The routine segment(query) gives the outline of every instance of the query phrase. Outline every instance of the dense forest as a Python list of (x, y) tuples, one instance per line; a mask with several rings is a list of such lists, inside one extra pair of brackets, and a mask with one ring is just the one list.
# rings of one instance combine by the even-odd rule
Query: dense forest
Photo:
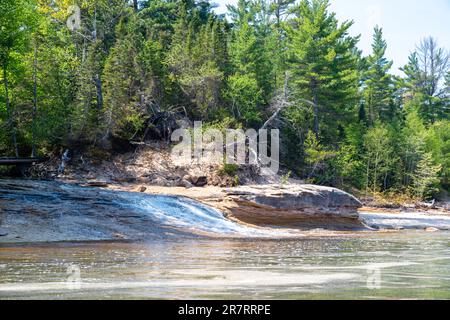
[[(239, 0), (236, 6), (229, 6), (227, 16), (217, 15), (208, 1), (179, 0), (2, 0), (0, 6), (0, 156), (29, 156), (45, 155), (79, 143), (109, 149), (112, 139), (133, 140), (155, 114), (163, 113), (198, 120), (217, 128), (259, 128), (275, 114), (270, 126), (281, 130), (281, 163), (298, 176), (313, 183), (360, 190), (370, 193), (403, 194), (419, 199), (432, 197), (440, 190), (448, 190), (450, 174), (450, 53), (432, 38), (419, 39), (399, 77), (393, 74), (391, 61), (385, 55), (387, 46), (381, 26), (374, 28), (371, 54), (365, 57), (358, 47), (359, 37), (350, 36), (351, 21), (338, 21), (327, 0)], [(67, 20), (77, 11), (73, 4), (80, 8), (81, 22)]]

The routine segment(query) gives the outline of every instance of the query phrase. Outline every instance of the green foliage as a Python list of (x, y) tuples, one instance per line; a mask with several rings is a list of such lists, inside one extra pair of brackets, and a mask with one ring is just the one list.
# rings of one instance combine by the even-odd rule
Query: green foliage
[(387, 179), (393, 165), (396, 161), (392, 142), (392, 137), (388, 129), (384, 124), (377, 122), (373, 128), (369, 129), (367, 133), (364, 136), (364, 141), (366, 168), (366, 182), (367, 190), (374, 192), (379, 192), (382, 188), (386, 189), (387, 185)]
[(231, 72), (227, 82), (227, 88), (225, 91), (225, 97), (229, 102), (232, 113), (238, 119), (251, 127), (262, 121), (261, 116), (265, 106), (271, 97), (274, 88), (273, 65), (271, 58), (270, 45), (273, 39), (270, 24), (267, 18), (268, 12), (268, 7), (262, 2), (258, 2), (252, 3), (248, 1), (240, 0), (236, 7), (230, 6), (232, 21), (234, 26), (229, 47), (230, 66)]
[[(230, 20), (215, 14), (208, 1), (160, 0), (141, 0), (136, 11), (129, 0), (91, 0), (75, 1), (81, 8), (81, 27), (73, 32), (66, 25), (72, 0), (2, 0), (0, 8), (0, 156), (42, 154), (80, 144), (109, 146), (113, 137), (130, 140), (143, 129), (153, 115), (166, 111), (177, 116), (204, 121), (203, 129), (259, 129), (267, 120), (281, 132), (281, 163), (301, 177), (313, 182), (349, 189), (355, 188), (392, 195), (400, 192), (419, 198), (431, 197), (438, 188), (450, 188), (450, 56), (433, 38), (424, 38), (410, 56), (401, 76), (391, 75), (392, 62), (386, 58), (387, 43), (380, 27), (375, 27), (371, 54), (365, 57), (357, 46), (359, 38), (350, 36), (351, 21), (339, 22), (326, 0), (276, 0), (239, 0), (235, 6), (228, 6)], [(238, 180), (235, 166), (224, 166), (222, 173)]]
[[(213, 113), (217, 112), (219, 107), (224, 76), (224, 68), (226, 56), (226, 49), (223, 45), (224, 24), (216, 17), (213, 14), (207, 13), (208, 18), (205, 24), (198, 26), (199, 15), (199, 11), (187, 12), (185, 7), (181, 6), (179, 12), (179, 18), (174, 27), (175, 30), (170, 51), (166, 59), (166, 63), (169, 67), (171, 79), (176, 83), (187, 98), (194, 109), (190, 110), (192, 115), (199, 115), (205, 119), (210, 119)], [(194, 17), (189, 19), (189, 13)]]
[(238, 165), (234, 164), (225, 164), (219, 169), (218, 174), (222, 176), (228, 176), (232, 177), (236, 176), (237, 172), (239, 168)]
[(280, 187), (283, 188), (287, 185), (292, 174), (292, 171), (288, 171), (287, 173), (281, 176), (280, 183)]
[(442, 186), (448, 190), (450, 186), (450, 121), (444, 120), (434, 124), (429, 130), (429, 133), (427, 137), (427, 149), (432, 153), (432, 157), (435, 163), (441, 165), (442, 168), (441, 173), (441, 182)]
[(417, 47), (415, 52), (410, 55), (408, 63), (403, 69), (406, 77), (400, 82), (404, 93), (409, 99), (414, 101), (417, 107), (419, 113), (426, 123), (433, 123), (438, 120), (448, 118), (449, 112), (448, 96), (449, 92), (441, 84), (446, 82), (446, 78), (450, 65), (450, 52), (440, 47), (434, 38), (429, 37), (422, 40)]
[(412, 188), (411, 193), (420, 199), (424, 199), (431, 195), (439, 190), (438, 185), (440, 180), (439, 177), (439, 173), (443, 167), (440, 165), (435, 165), (434, 162), (433, 157), (431, 153), (424, 153), (421, 158), (417, 165), (416, 169), (412, 176), (413, 180)]
[(393, 96), (394, 90), (392, 77), (389, 73), (389, 71), (392, 66), (393, 62), (386, 59), (385, 55), (387, 47), (387, 43), (383, 38), (382, 29), (375, 26), (372, 47), (372, 54), (366, 59), (367, 69), (363, 75), (364, 82), (363, 83), (364, 88), (363, 103), (365, 106), (369, 122), (373, 124), (377, 120), (391, 120), (396, 115)]
[(242, 125), (233, 117), (228, 116), (224, 114), (221, 120), (217, 120), (206, 123), (202, 126), (203, 131), (205, 131), (211, 129), (215, 129), (220, 131), (225, 135), (228, 129), (243, 129)]
[(162, 60), (164, 56), (163, 46), (159, 41), (146, 39), (144, 34), (136, 33), (136, 25), (141, 22), (133, 16), (123, 20), (117, 26), (117, 40), (106, 61), (103, 73), (105, 96), (105, 107), (102, 113), (102, 124), (103, 138), (107, 139), (111, 135), (116, 135), (129, 140), (136, 131), (141, 128), (145, 120), (152, 112), (152, 105), (156, 104), (162, 108), (168, 103), (166, 98), (170, 84)]
[(362, 123), (356, 123), (348, 126), (345, 131), (346, 138), (343, 142), (335, 159), (336, 179), (341, 180), (336, 184), (345, 188), (355, 187), (361, 190), (366, 187), (366, 167), (364, 143), (364, 136), (367, 130)]
[(1, 102), (0, 108), (6, 116), (6, 125), (1, 129), (8, 132), (9, 140), (7, 144), (14, 152), (15, 156), (19, 156), (20, 132), (21, 121), (16, 116), (17, 112), (16, 109), (15, 96), (13, 91), (15, 86), (24, 81), (23, 77), (25, 64), (23, 60), (29, 47), (29, 43), (33, 30), (36, 25), (36, 20), (32, 13), (35, 6), (35, 1), (13, 0), (4, 0), (0, 6), (0, 63), (3, 88), (2, 96), (5, 98)]
[(358, 39), (349, 36), (348, 31), (353, 22), (339, 23), (334, 13), (328, 13), (329, 2), (325, 0), (314, 0), (310, 1), (304, 0), (294, 10), (295, 17), (285, 25), (288, 38), (289, 69), (292, 73), (293, 83), (293, 89), (300, 102), (309, 101), (308, 107), (313, 104), (313, 130), (317, 135), (321, 129), (323, 138), (329, 141), (335, 140), (337, 131), (344, 120), (351, 116), (351, 112), (354, 107), (357, 91), (358, 74), (357, 69), (357, 59), (354, 52)]
[(308, 180), (312, 179), (316, 173), (316, 171), (324, 169), (325, 160), (329, 158), (334, 156), (334, 153), (326, 150), (324, 148), (320, 143), (315, 134), (311, 130), (306, 137), (305, 144), (305, 162), (309, 167)]
[(412, 176), (416, 169), (422, 155), (426, 152), (425, 146), (427, 135), (427, 131), (425, 126), (416, 109), (409, 110), (401, 133), (402, 135), (402, 153), (401, 151), (403, 166), (403, 178), (402, 184), (406, 186), (410, 186), (412, 182)]
[(230, 102), (230, 106), (234, 116), (248, 125), (254, 124), (262, 119), (258, 106), (261, 101), (261, 92), (258, 86), (256, 79), (248, 75), (233, 75), (228, 78), (227, 91), (225, 95)]
[(233, 179), (233, 186), (235, 187), (239, 186), (240, 182), (239, 177), (238, 175), (235, 175)]

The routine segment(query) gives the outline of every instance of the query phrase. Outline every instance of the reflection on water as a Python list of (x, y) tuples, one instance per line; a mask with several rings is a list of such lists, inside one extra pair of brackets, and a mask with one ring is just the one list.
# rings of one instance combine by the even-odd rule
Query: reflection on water
[(144, 243), (121, 243), (53, 244), (34, 246), (0, 246), (0, 298), (66, 298), (115, 298), (138, 299), (146, 298), (173, 299), (221, 298), (228, 299), (256, 298), (261, 299), (295, 299), (412, 298), (450, 298), (450, 233), (405, 232), (396, 234), (380, 234), (368, 235), (363, 238), (298, 240), (290, 241), (194, 240), (159, 241)]

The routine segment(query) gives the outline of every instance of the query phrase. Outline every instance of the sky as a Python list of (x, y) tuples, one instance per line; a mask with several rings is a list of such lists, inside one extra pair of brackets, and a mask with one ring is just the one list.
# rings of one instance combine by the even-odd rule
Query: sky
[[(407, 63), (409, 54), (424, 37), (431, 36), (437, 39), (440, 46), (450, 50), (450, 0), (330, 0), (331, 5), (330, 9), (335, 12), (340, 21), (353, 20), (354, 24), (350, 30), (351, 35), (361, 35), (359, 46), (367, 56), (371, 51), (373, 29), (377, 24), (383, 28), (384, 36), (388, 44), (387, 57), (395, 62), (391, 73), (402, 74), (398, 69)], [(238, 0), (211, 0), (219, 5), (215, 12), (222, 13), (226, 12), (226, 4), (235, 4)]]

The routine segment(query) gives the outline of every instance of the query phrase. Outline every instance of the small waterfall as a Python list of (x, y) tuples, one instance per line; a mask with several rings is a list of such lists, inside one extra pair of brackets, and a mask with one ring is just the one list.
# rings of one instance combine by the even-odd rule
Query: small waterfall
[(25, 241), (109, 240), (117, 237), (127, 239), (149, 239), (154, 237), (203, 236), (239, 238), (278, 238), (295, 237), (296, 235), (286, 230), (254, 227), (237, 223), (226, 218), (220, 211), (188, 198), (175, 196), (155, 195), (85, 187), (55, 182), (24, 180), (0, 180), (0, 209), (4, 214), (5, 223), (12, 234), (18, 235)]
[(119, 197), (121, 198), (120, 205), (133, 211), (138, 211), (149, 217), (154, 221), (164, 226), (179, 228), (183, 230), (189, 230), (195, 233), (199, 233), (212, 234), (220, 236), (253, 237), (285, 237), (289, 235), (287, 232), (283, 232), (276, 230), (253, 227), (248, 226), (229, 220), (219, 211), (211, 207), (202, 204), (194, 200), (187, 198), (175, 196), (147, 195), (143, 194), (124, 193)]

